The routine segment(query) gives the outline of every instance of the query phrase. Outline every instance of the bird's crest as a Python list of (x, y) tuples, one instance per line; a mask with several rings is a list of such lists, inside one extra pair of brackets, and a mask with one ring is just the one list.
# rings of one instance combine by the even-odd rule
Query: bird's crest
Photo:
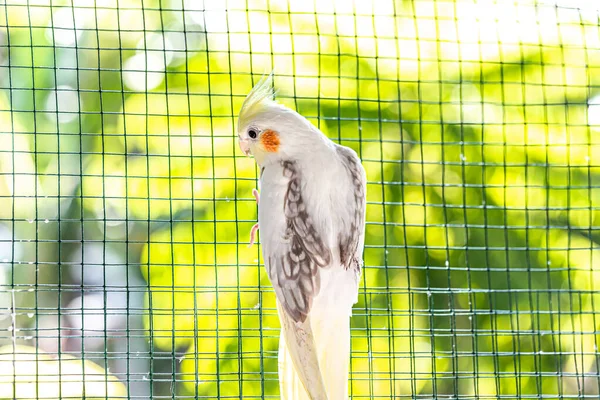
[(269, 105), (275, 103), (274, 96), (275, 98), (275, 91), (273, 87), (273, 71), (268, 75), (262, 77), (260, 81), (256, 84), (247, 96), (242, 105), (239, 116), (239, 122), (240, 126), (244, 125), (244, 121), (248, 121), (263, 110)]

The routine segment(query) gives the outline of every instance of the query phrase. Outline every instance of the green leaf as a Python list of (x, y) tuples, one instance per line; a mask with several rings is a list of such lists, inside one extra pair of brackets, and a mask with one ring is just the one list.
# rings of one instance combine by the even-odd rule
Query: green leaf
[(56, 358), (45, 352), (33, 347), (20, 345), (13, 347), (13, 345), (8, 345), (0, 348), (0, 393), (3, 398), (22, 399), (55, 399), (62, 398), (109, 399), (127, 396), (127, 389), (118, 379), (93, 362), (78, 359), (68, 355), (60, 355)]

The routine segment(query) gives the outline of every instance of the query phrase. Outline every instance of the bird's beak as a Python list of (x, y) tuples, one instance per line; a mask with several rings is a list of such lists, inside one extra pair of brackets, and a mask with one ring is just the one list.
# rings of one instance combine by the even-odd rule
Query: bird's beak
[(251, 155), (250, 154), (250, 144), (248, 139), (239, 139), (239, 145), (242, 152), (247, 156)]

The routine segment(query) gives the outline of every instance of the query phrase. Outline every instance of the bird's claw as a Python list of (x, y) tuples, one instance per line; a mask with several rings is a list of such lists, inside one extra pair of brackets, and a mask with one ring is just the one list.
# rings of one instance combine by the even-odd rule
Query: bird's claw
[(248, 246), (249, 248), (253, 246), (255, 239), (255, 235), (259, 228), (259, 224), (257, 223), (252, 226), (250, 233), (250, 242)]
[[(259, 223), (255, 223), (251, 229), (250, 234), (250, 242), (248, 246), (249, 248), (253, 246), (255, 239), (256, 232), (258, 231), (259, 227)], [(260, 198), (259, 192), (256, 189), (252, 189), (252, 193), (256, 200), (258, 206)]]

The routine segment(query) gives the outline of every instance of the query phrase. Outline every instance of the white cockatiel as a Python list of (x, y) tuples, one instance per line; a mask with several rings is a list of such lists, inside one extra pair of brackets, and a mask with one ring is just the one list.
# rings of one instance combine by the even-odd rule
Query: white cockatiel
[[(247, 155), (253, 155), (260, 169), (260, 186), (259, 219), (263, 255), (267, 272), (276, 294), (278, 311), (282, 327), (279, 352), (279, 369), (281, 399), (343, 400), (348, 398), (348, 374), (350, 358), (350, 319), (353, 304), (357, 302), (359, 278), (361, 274), (366, 202), (366, 175), (357, 154), (351, 149), (335, 144), (303, 117), (294, 111), (274, 101), (271, 75), (259, 81), (245, 100), (239, 115), (238, 132), (240, 148)], [(252, 245), (255, 231), (253, 227), (251, 238)], [(258, 202), (258, 193), (254, 192)]]

